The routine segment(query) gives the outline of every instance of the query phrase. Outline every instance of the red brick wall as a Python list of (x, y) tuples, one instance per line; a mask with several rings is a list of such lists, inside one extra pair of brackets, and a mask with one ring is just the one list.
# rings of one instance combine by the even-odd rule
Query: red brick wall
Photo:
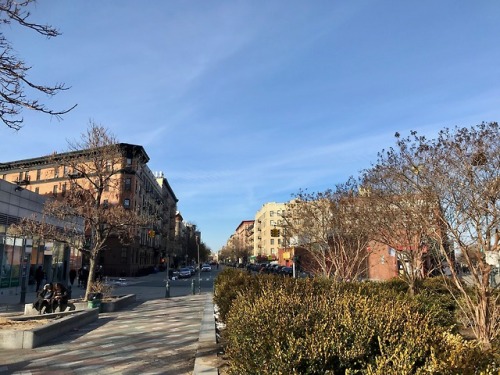
[(370, 254), (368, 258), (368, 278), (371, 280), (387, 280), (398, 276), (398, 266), (396, 256), (394, 253), (392, 253), (387, 245), (371, 242), (369, 248)]

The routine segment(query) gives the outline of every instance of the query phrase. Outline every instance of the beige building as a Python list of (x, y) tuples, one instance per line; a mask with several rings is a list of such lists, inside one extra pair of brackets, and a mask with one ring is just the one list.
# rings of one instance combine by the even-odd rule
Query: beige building
[[(277, 259), (278, 257), (278, 249), (281, 248), (283, 243), (285, 234), (281, 228), (282, 222), (282, 215), (285, 213), (286, 203), (269, 202), (263, 205), (259, 211), (255, 214), (254, 231), (254, 236), (253, 257), (266, 256)], [(271, 229), (279, 229), (279, 234), (276, 238), (271, 235)]]

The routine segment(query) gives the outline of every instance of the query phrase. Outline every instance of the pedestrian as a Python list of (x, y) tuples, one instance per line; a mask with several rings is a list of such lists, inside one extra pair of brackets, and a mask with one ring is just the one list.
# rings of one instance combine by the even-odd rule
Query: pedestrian
[(58, 310), (62, 312), (66, 309), (68, 302), (69, 297), (68, 295), (68, 291), (64, 286), (64, 285), (60, 283), (56, 283), (54, 289), (54, 293), (52, 299), (52, 312), (55, 312), (57, 308)]
[(89, 273), (87, 266), (84, 266), (82, 270), (82, 287), (85, 288), (87, 287), (87, 284)]
[(40, 288), (40, 286), (44, 278), (44, 274), (42, 266), (38, 266), (38, 267), (35, 272), (35, 276), (36, 286), (35, 292), (38, 292)]
[(100, 281), (101, 283), (103, 276), (103, 269), (102, 265), (99, 265), (96, 270), (95, 275), (95, 280)]
[(82, 277), (83, 267), (80, 267), (77, 272), (78, 280), (78, 286), (81, 287), (82, 285)]
[(35, 309), (39, 312), (39, 314), (43, 313), (48, 312), (47, 309), (50, 308), (51, 304), (51, 300), (53, 295), (53, 289), (52, 284), (46, 284), (43, 289), (39, 292), (38, 291), (37, 296), (32, 306)]
[(74, 282), (76, 278), (77, 274), (76, 270), (72, 268), (69, 273), (69, 278), (71, 286), (73, 286)]

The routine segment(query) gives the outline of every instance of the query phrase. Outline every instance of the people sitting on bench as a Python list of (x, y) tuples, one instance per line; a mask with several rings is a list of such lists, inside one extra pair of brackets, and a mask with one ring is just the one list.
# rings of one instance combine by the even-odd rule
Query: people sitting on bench
[(52, 312), (56, 312), (57, 309), (62, 312), (66, 309), (68, 302), (69, 297), (68, 296), (68, 291), (64, 285), (60, 283), (55, 283), (54, 289), (54, 293), (52, 299)]
[(41, 314), (45, 313), (50, 312), (52, 306), (53, 288), (52, 284), (45, 284), (42, 290), (37, 293), (37, 296), (32, 306), (35, 309)]

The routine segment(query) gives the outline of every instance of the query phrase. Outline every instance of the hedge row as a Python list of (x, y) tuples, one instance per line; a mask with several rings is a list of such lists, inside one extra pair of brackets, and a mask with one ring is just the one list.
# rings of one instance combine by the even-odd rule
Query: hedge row
[(370, 374), (497, 374), (492, 353), (482, 352), (478, 343), (465, 340), (453, 331), (453, 305), (444, 293), (429, 289), (427, 294), (423, 293), (417, 298), (410, 299), (401, 285), (392, 283), (334, 283), (324, 279), (295, 279), (264, 275), (255, 276), (233, 269), (224, 271), (216, 278), (214, 302), (218, 305), (221, 319), (227, 324), (223, 333), (230, 374)]

